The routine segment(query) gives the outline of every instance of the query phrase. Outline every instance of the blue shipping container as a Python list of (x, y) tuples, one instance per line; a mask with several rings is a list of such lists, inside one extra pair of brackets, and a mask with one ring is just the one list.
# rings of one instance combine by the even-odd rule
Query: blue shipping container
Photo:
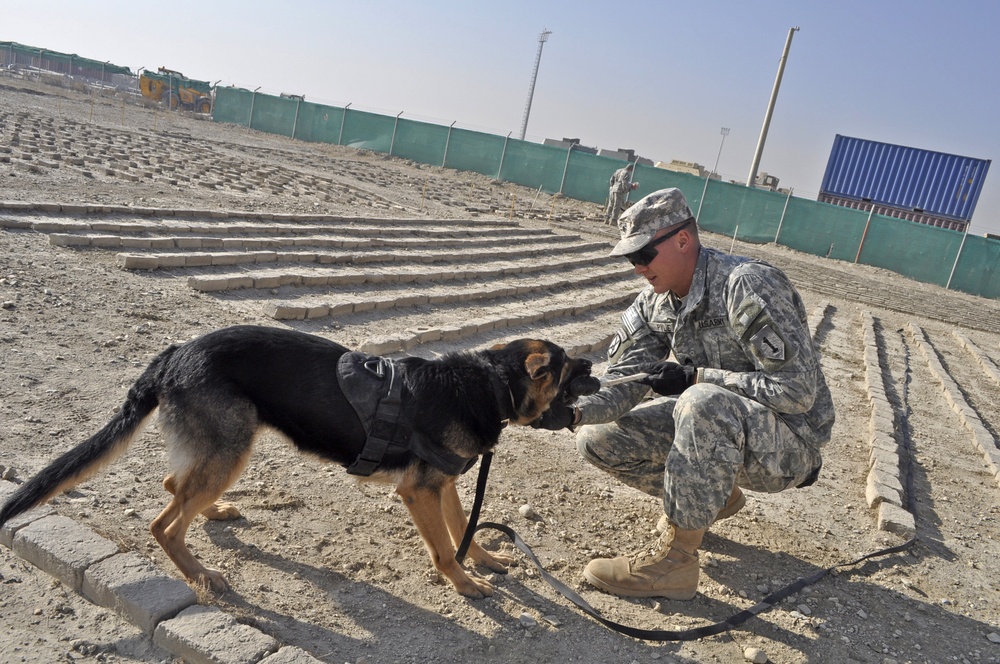
[(906, 210), (914, 210), (966, 221), (970, 220), (981, 192), (991, 161), (836, 135), (821, 187), (821, 193), (883, 204)]

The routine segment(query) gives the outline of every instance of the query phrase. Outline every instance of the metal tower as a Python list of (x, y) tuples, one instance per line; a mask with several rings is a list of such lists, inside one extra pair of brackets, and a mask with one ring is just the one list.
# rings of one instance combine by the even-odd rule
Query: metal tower
[(539, 67), (543, 46), (551, 32), (544, 28), (538, 38), (538, 49), (531, 78), (530, 86), (520, 134), (520, 140), (524, 140), (530, 112), (535, 84)]

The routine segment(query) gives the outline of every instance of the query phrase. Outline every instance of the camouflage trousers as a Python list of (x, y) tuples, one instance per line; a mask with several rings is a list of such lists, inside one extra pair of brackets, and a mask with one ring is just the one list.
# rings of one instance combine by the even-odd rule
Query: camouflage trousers
[(607, 206), (605, 212), (605, 222), (612, 226), (616, 226), (623, 207), (625, 203), (626, 190), (617, 189), (610, 191)]
[(675, 524), (685, 529), (707, 528), (725, 504), (735, 484), (753, 491), (776, 492), (802, 484), (816, 472), (821, 462), (820, 451), (804, 443), (768, 408), (717, 385), (696, 384), (677, 397), (662, 397), (642, 403), (613, 423), (582, 426), (577, 435), (578, 450), (587, 461), (628, 485), (663, 500), (665, 513)]

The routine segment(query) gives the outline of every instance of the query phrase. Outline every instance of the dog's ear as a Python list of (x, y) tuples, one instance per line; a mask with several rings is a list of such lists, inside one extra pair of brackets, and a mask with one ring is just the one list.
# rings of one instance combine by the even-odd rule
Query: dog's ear
[(529, 375), (532, 380), (536, 379), (547, 371), (548, 371), (551, 359), (551, 354), (547, 352), (543, 353), (533, 353), (528, 355), (525, 361), (525, 367)]

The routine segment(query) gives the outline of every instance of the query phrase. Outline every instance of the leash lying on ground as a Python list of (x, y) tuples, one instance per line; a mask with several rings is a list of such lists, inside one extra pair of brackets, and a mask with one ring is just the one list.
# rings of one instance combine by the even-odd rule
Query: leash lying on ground
[[(463, 562), (475, 532), (484, 529), (492, 529), (503, 533), (534, 564), (542, 578), (561, 595), (600, 623), (613, 630), (636, 638), (653, 641), (690, 641), (723, 633), (770, 609), (783, 600), (816, 583), (838, 568), (854, 566), (867, 560), (905, 551), (917, 541), (916, 535), (899, 545), (884, 548), (847, 562), (841, 563), (819, 570), (810, 576), (802, 577), (765, 597), (752, 607), (738, 612), (721, 621), (700, 627), (681, 630), (653, 630), (630, 627), (605, 618), (574, 590), (547, 572), (532, 550), (513, 529), (505, 525), (491, 522), (478, 523), (493, 452), (483, 454), (477, 481), (476, 493), (467, 528), (456, 555), (459, 565)], [(911, 467), (907, 477), (908, 510), (915, 516), (915, 498), (913, 492), (912, 452), (907, 414), (904, 410), (902, 431), (903, 445), (907, 449)], [(639, 380), (648, 374), (637, 374), (603, 382), (604, 386)], [(907, 385), (904, 381), (903, 392), (904, 408), (907, 400)], [(905, 357), (907, 365), (907, 382), (909, 377), (908, 348)]]

